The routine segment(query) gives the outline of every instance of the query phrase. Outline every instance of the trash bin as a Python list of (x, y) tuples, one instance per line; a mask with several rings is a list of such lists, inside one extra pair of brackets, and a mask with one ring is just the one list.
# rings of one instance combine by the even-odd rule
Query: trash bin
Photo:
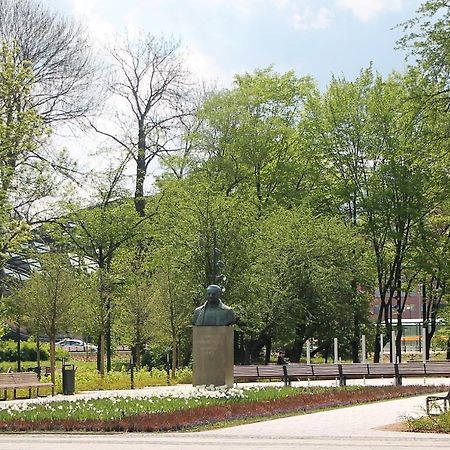
[(62, 367), (62, 376), (63, 394), (66, 395), (73, 395), (75, 392), (75, 373), (76, 369), (74, 365), (64, 364)]

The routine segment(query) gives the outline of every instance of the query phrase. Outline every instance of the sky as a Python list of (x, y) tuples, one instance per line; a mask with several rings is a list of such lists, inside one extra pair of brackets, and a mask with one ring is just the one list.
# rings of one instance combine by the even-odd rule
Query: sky
[(41, 0), (48, 6), (69, 16), (75, 17), (82, 21), (88, 29), (94, 41), (99, 47), (127, 30), (132, 33), (141, 30), (157, 36), (169, 37), (179, 40), (186, 56), (187, 63), (197, 79), (223, 87), (231, 87), (234, 75), (273, 65), (278, 73), (294, 69), (298, 76), (311, 75), (318, 81), (320, 87), (324, 90), (332, 75), (344, 76), (349, 80), (354, 79), (362, 68), (366, 67), (372, 62), (376, 70), (385, 75), (394, 70), (401, 70), (405, 67), (404, 54), (394, 49), (396, 40), (401, 36), (401, 29), (392, 29), (398, 24), (413, 17), (421, 2), (417, 0)]
[[(234, 76), (272, 65), (279, 74), (293, 69), (298, 76), (313, 76), (323, 91), (333, 75), (352, 80), (371, 63), (383, 75), (405, 68), (405, 55), (393, 47), (403, 31), (395, 26), (413, 17), (422, 0), (40, 0), (51, 9), (79, 20), (85, 25), (95, 46), (100, 50), (124, 33), (148, 32), (155, 36), (179, 40), (194, 79), (219, 88), (231, 88)], [(70, 133), (56, 136), (57, 143), (67, 148), (82, 170), (99, 170), (108, 160), (98, 156), (98, 148), (107, 148), (110, 143), (95, 133)], [(153, 176), (160, 172), (160, 166), (156, 163), (150, 169)]]

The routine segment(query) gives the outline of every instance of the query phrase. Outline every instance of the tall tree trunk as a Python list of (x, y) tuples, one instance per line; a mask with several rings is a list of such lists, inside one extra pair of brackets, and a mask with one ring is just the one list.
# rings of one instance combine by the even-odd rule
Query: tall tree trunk
[(105, 373), (105, 334), (103, 330), (99, 337), (99, 345), (98, 349), (99, 353), (99, 371), (101, 376), (104, 377)]
[(20, 322), (17, 326), (17, 367), (17, 371), (20, 372), (21, 370), (21, 345), (20, 326)]
[(50, 364), (51, 380), (53, 384), (55, 384), (56, 376), (55, 378), (56, 364), (56, 352), (55, 345), (56, 339), (55, 335), (51, 336), (50, 337)]
[(110, 372), (112, 368), (112, 352), (111, 329), (111, 301), (108, 293), (107, 307), (106, 330), (105, 336), (106, 358), (106, 368), (107, 372)]
[(36, 336), (36, 358), (37, 368), (39, 379), (41, 375), (41, 364), (40, 345), (40, 341), (38, 333)]
[(144, 189), (144, 185), (146, 174), (146, 162), (145, 139), (144, 121), (139, 121), (138, 128), (139, 126), (138, 135), (138, 148), (136, 158), (136, 174), (135, 195), (134, 199), (135, 207), (136, 212), (138, 213), (140, 217), (145, 217), (145, 206)]
[(177, 352), (178, 348), (177, 345), (177, 341), (176, 336), (173, 336), (172, 345), (172, 363), (171, 374), (171, 378), (174, 379), (176, 375), (177, 363), (178, 356)]

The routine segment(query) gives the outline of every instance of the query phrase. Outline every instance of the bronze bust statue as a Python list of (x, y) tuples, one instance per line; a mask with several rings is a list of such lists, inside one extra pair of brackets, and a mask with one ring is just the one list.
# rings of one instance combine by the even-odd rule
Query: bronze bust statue
[(219, 299), (222, 291), (219, 285), (211, 285), (207, 287), (207, 301), (201, 306), (194, 310), (193, 321), (193, 326), (227, 326), (235, 323), (235, 314), (232, 308), (228, 307)]

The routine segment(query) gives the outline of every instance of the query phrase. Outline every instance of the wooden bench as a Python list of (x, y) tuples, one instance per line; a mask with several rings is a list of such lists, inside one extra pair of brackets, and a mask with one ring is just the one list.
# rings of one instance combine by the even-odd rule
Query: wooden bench
[(340, 364), (340, 385), (345, 387), (347, 379), (364, 379), (369, 378), (369, 374), (368, 365), (365, 363), (352, 363), (348, 364)]
[(257, 367), (258, 379), (275, 379), (284, 381), (285, 385), (287, 384), (286, 365), (261, 365)]
[(13, 390), (13, 398), (17, 399), (16, 392), (19, 389), (28, 389), (29, 394), (28, 398), (31, 398), (33, 388), (36, 388), (36, 396), (39, 396), (39, 388), (44, 387), (51, 387), (51, 392), (54, 396), (54, 384), (50, 382), (40, 382), (36, 373), (34, 372), (19, 372), (15, 373), (0, 373), (0, 390), (4, 390), (4, 395), (1, 400), (7, 400), (7, 390)]
[(426, 375), (425, 363), (415, 362), (408, 362), (410, 363), (406, 363), (398, 364), (398, 375), (402, 377), (402, 376), (411, 377), (425, 377)]
[(256, 381), (258, 377), (258, 373), (257, 366), (255, 365), (235, 365), (233, 370), (234, 380), (237, 381)]
[(396, 385), (401, 385), (403, 377), (428, 377), (433, 376), (446, 377), (450, 377), (450, 362), (414, 362), (394, 364), (395, 363), (366, 363), (328, 364), (312, 364), (296, 363), (284, 365), (260, 365), (234, 366), (234, 379), (244, 381), (256, 381), (262, 379), (276, 379), (281, 380), (288, 384), (292, 381), (311, 380), (325, 380), (334, 379), (339, 380), (340, 385), (345, 385), (347, 379), (356, 379), (393, 378)]
[(431, 413), (432, 407), (436, 407), (437, 402), (443, 401), (443, 410), (445, 413), (448, 409), (448, 405), (450, 400), (450, 391), (444, 396), (428, 396), (426, 399), (426, 407), (427, 415), (437, 415), (441, 413), (442, 412), (441, 408), (439, 408), (439, 412), (437, 412)]
[(312, 364), (311, 366), (312, 368), (313, 378), (319, 380), (336, 379), (340, 378), (340, 370), (338, 364)]
[(234, 367), (233, 373), (235, 382), (236, 380), (244, 381), (255, 381), (263, 379), (270, 380), (274, 379), (283, 381), (286, 385), (288, 384), (286, 370), (286, 366), (280, 365), (238, 365)]
[(309, 380), (313, 378), (313, 373), (312, 366), (308, 364), (294, 363), (286, 366), (287, 375), (288, 379), (288, 382), (294, 381)]
[(442, 361), (444, 362), (427, 362), (425, 365), (426, 375), (429, 376), (443, 376), (450, 377), (450, 362)]

